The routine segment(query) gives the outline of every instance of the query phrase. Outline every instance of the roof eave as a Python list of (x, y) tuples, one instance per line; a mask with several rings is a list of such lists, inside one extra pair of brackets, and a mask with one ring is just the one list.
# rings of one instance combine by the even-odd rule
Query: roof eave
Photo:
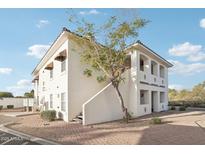
[(167, 67), (170, 67), (175, 66), (169, 62), (165, 59), (159, 55), (151, 49), (145, 45), (140, 41), (138, 40), (137, 42), (129, 46), (128, 46), (126, 50), (128, 50), (138, 45), (139, 45), (148, 50), (149, 52), (150, 50), (150, 54), (151, 53), (163, 61), (167, 64)]

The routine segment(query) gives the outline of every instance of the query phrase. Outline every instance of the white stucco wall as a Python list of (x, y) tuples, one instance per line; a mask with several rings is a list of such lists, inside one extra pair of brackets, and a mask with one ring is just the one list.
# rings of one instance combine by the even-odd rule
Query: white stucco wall
[[(114, 88), (111, 84), (109, 84), (100, 91), (83, 105), (83, 124), (86, 125), (97, 123), (99, 123), (116, 120), (121, 119), (123, 118), (123, 114), (122, 110), (121, 105), (118, 98)], [(125, 80), (125, 83), (121, 83), (120, 87), (120, 91), (122, 95), (126, 106), (128, 106), (129, 96), (128, 90), (129, 88), (129, 73), (126, 72), (125, 75), (127, 80)]]
[[(66, 71), (62, 72), (61, 71), (61, 62), (56, 60), (54, 60), (57, 55), (64, 50), (66, 50), (68, 53), (68, 41), (67, 39), (63, 42), (59, 42), (59, 44), (57, 44), (58, 48), (57, 47), (56, 51), (51, 57), (40, 70), (39, 73), (39, 83), (38, 87), (34, 88), (39, 92), (35, 93), (39, 96), (39, 105), (42, 106), (43, 100), (42, 100), (45, 96), (45, 100), (44, 102), (48, 103), (48, 108), (49, 110), (53, 110), (53, 109), (57, 111), (57, 117), (59, 113), (63, 115), (63, 120), (68, 121), (68, 57), (66, 60)], [(66, 111), (61, 111), (61, 93), (65, 93), (64, 92), (66, 93)], [(50, 70), (43, 69), (52, 62), (53, 62), (53, 78), (50, 78)], [(50, 108), (50, 94), (54, 95), (53, 96), (53, 108)], [(45, 88), (43, 91), (43, 81), (45, 84)]]
[(92, 77), (88, 77), (83, 74), (83, 72), (86, 68), (85, 64), (82, 64), (80, 60), (80, 56), (79, 52), (82, 52), (88, 47), (80, 45), (76, 42), (72, 41), (70, 38), (69, 43), (69, 51), (68, 74), (68, 101), (69, 99), (68, 105), (69, 115), (69, 120), (71, 120), (77, 116), (81, 111), (82, 113), (82, 105), (88, 100), (101, 90), (102, 88), (106, 86), (107, 83), (98, 83), (96, 79), (97, 74), (95, 73), (94, 72)]
[[(84, 115), (83, 124), (90, 124), (108, 121), (115, 120), (122, 118), (122, 111), (114, 89), (111, 85), (106, 87), (107, 83), (103, 83), (99, 84), (96, 79), (97, 74), (94, 73), (92, 77), (87, 77), (82, 73), (86, 67), (85, 64), (81, 64), (79, 52), (83, 52), (87, 47), (74, 41), (71, 36), (63, 33), (64, 37), (54, 45), (52, 52), (47, 54), (51, 56), (40, 70), (39, 73), (39, 86), (35, 85), (35, 100), (39, 95), (39, 103), (45, 96), (45, 102), (48, 102), (48, 109), (53, 109), (62, 114), (65, 121), (70, 121), (83, 111), (83, 117)], [(126, 77), (126, 82), (121, 84), (120, 89), (121, 92), (128, 108), (128, 112), (134, 117), (136, 117), (151, 113), (151, 91), (157, 91), (158, 103), (154, 105), (154, 111), (162, 111), (168, 109), (168, 70), (163, 63), (158, 59), (144, 50), (135, 49), (131, 54), (131, 69), (124, 74)], [(61, 62), (54, 60), (57, 54), (58, 54), (65, 49), (67, 51), (66, 70), (65, 72), (61, 73)], [(139, 61), (140, 53), (148, 58), (146, 65), (145, 73), (139, 70)], [(140, 90), (148, 90), (148, 96), (149, 104), (140, 104)], [(158, 72), (157, 76), (151, 75), (150, 71), (151, 59), (157, 63)], [(60, 94), (64, 92), (66, 93), (66, 112), (61, 111), (61, 99)], [(50, 71), (43, 68), (52, 62), (54, 63), (53, 78), (50, 80)], [(159, 77), (159, 66), (161, 65), (165, 67), (165, 77), (163, 78)], [(165, 92), (165, 100), (163, 103), (159, 103), (159, 91)], [(53, 108), (50, 108), (50, 94), (53, 94)], [(43, 80), (45, 83), (45, 90), (43, 90)], [(146, 82), (146, 84), (141, 83), (141, 81)]]
[(24, 98), (0, 98), (0, 106), (3, 105), (3, 108), (7, 108), (7, 105), (14, 105), (14, 108), (22, 108), (23, 106), (23, 102)]

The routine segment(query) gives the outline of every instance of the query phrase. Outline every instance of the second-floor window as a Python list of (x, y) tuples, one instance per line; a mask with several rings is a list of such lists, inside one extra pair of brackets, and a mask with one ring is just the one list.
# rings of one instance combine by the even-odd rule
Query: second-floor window
[(165, 77), (165, 68), (164, 67), (160, 65), (160, 77), (163, 78)]
[(54, 69), (50, 70), (50, 78), (53, 78), (53, 70)]
[(146, 71), (147, 73), (147, 69), (145, 68), (148, 68), (148, 58), (146, 56), (142, 55), (140, 55), (140, 71)]
[(158, 67), (157, 69), (157, 63), (153, 61), (151, 61), (151, 74), (157, 76), (158, 70), (157, 71)]
[(65, 60), (61, 62), (61, 72), (64, 72), (66, 69), (66, 60)]
[(143, 71), (144, 71), (144, 62), (141, 58), (140, 60), (140, 70)]

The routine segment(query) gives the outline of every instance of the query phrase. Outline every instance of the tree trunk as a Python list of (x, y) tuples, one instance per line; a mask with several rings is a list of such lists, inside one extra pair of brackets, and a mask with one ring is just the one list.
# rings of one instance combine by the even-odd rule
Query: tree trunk
[(121, 105), (122, 110), (124, 114), (124, 117), (126, 121), (127, 124), (129, 120), (129, 118), (127, 108), (125, 107), (123, 98), (119, 89), (119, 85), (115, 85), (113, 82), (112, 86), (113, 85), (116, 91), (119, 101)]

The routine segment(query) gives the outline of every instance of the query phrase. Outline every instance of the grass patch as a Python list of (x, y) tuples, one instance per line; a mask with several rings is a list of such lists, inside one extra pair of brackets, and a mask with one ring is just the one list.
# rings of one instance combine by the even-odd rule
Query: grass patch
[(158, 117), (153, 117), (151, 120), (151, 124), (162, 124), (162, 119)]
[(186, 107), (184, 106), (180, 106), (179, 109), (179, 111), (185, 111), (186, 109)]

